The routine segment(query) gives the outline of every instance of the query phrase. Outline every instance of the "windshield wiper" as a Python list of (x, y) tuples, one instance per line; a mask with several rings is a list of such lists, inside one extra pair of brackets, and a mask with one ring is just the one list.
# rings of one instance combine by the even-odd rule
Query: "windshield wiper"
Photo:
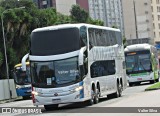
[(132, 72), (133, 72), (135, 68), (137, 65), (137, 64), (138, 63), (134, 62), (134, 67), (132, 68)]
[(145, 71), (147, 71), (144, 67), (141, 61), (140, 64), (144, 70)]

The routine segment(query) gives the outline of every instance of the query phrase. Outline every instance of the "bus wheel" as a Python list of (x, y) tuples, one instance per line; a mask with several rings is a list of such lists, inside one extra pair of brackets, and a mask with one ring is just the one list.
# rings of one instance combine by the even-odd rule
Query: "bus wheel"
[(23, 96), (23, 100), (26, 100), (32, 98), (29, 96)]
[(99, 101), (99, 95), (100, 97), (99, 89), (96, 89), (96, 91), (94, 99), (94, 102), (96, 105)]
[(113, 97), (117, 98), (122, 96), (122, 88), (121, 84), (117, 83), (117, 90), (113, 95)]
[(44, 105), (45, 110), (49, 111), (58, 109), (58, 104), (53, 104), (49, 105)]
[(122, 87), (121, 83), (117, 83), (117, 97), (121, 97), (122, 95)]
[(153, 84), (154, 82), (154, 80), (151, 80), (150, 83)]
[(95, 93), (93, 89), (91, 92), (91, 98), (89, 102), (89, 105), (93, 105), (94, 103)]
[(159, 82), (159, 78), (154, 81)]
[(132, 85), (133, 87), (133, 83), (129, 83), (130, 88)]

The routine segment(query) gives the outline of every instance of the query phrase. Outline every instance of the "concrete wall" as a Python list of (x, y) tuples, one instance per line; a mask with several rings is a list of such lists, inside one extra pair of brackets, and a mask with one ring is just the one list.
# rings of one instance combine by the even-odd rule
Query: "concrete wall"
[(89, 11), (89, 7), (88, 0), (76, 0), (76, 2), (80, 7), (81, 5), (81, 8), (85, 9), (88, 13)]
[(152, 7), (151, 5), (152, 11), (153, 23), (154, 27), (153, 25), (154, 35), (154, 41), (160, 43), (160, 19), (157, 17), (160, 17), (160, 10), (159, 12), (160, 6), (160, 1), (156, 0), (152, 0), (152, 5), (151, 3)]
[[(2, 80), (0, 80), (0, 100), (10, 99), (9, 98), (9, 91), (8, 80), (6, 79)], [(12, 95), (11, 99), (12, 98), (16, 98), (17, 96), (15, 85), (14, 80), (12, 79), (9, 80), (10, 86), (10, 88)]]
[(76, 0), (56, 0), (56, 8), (57, 12), (59, 12), (65, 15), (70, 15), (70, 11), (72, 7), (72, 5), (76, 5)]
[[(137, 39), (136, 34), (136, 30), (139, 39), (144, 38), (148, 38), (154, 41), (153, 32), (153, 22), (152, 18), (151, 1), (149, 0), (122, 0), (123, 8), (124, 22), (125, 34), (125, 38), (126, 36), (127, 40), (132, 39)], [(137, 31), (136, 28), (136, 24), (137, 26)], [(135, 2), (135, 6), (134, 4)], [(135, 11), (134, 9), (135, 7)], [(136, 17), (136, 21), (135, 19)], [(151, 43), (153, 43), (152, 41)]]

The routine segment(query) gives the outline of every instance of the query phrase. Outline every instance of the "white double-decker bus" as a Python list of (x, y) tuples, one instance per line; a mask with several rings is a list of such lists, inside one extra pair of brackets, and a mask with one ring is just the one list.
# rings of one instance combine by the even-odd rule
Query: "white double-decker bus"
[(137, 44), (133, 45), (130, 45), (125, 48), (126, 66), (127, 79), (130, 87), (131, 86), (134, 84), (140, 84), (141, 82), (150, 81), (150, 83), (158, 82), (159, 80), (159, 63), (157, 50), (154, 46), (147, 44)]
[(125, 60), (121, 34), (119, 30), (111, 28), (86, 24), (65, 24), (61, 25), (39, 28), (32, 31), (30, 45), (30, 52), (29, 57), (31, 69), (32, 87), (32, 99), (34, 105), (44, 105), (46, 110), (57, 108), (59, 104), (79, 102), (89, 101), (90, 104), (98, 103), (100, 97), (113, 94), (112, 95), (116, 97), (121, 96), (122, 92), (126, 87), (127, 84), (126, 77)]

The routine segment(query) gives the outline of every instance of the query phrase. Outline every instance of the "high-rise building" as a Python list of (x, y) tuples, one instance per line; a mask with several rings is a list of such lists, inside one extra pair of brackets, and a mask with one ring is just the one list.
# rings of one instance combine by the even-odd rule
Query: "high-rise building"
[(37, 4), (38, 8), (45, 8), (52, 7), (56, 8), (57, 12), (61, 13), (65, 15), (70, 15), (70, 11), (72, 7), (72, 5), (78, 5), (82, 8), (88, 12), (89, 12), (88, 0), (32, 0)]
[[(151, 9), (151, 0), (122, 0), (123, 11), (124, 21), (125, 36), (127, 40), (128, 44), (145, 43), (149, 43), (153, 44), (154, 43), (153, 30), (152, 10)], [(154, 1), (156, 0), (152, 0)]]
[(153, 29), (154, 33), (153, 31), (154, 35), (153, 33), (154, 37), (154, 43), (156, 44), (160, 44), (160, 0), (151, 0), (151, 7), (152, 13), (153, 25)]
[(56, 0), (33, 0), (34, 3), (35, 1), (35, 3), (38, 7), (39, 8), (41, 9), (51, 7), (57, 7), (55, 6), (56, 4)]
[(89, 0), (89, 12), (90, 16), (94, 19), (96, 19), (104, 21), (105, 26), (114, 27), (112, 26), (119, 28), (122, 32), (123, 33), (124, 31), (123, 26), (124, 28), (123, 23), (123, 19), (122, 8), (122, 4), (121, 0)]
[(56, 0), (56, 8), (57, 12), (59, 12), (65, 15), (70, 15), (70, 12), (72, 5), (76, 5), (76, 0)]

